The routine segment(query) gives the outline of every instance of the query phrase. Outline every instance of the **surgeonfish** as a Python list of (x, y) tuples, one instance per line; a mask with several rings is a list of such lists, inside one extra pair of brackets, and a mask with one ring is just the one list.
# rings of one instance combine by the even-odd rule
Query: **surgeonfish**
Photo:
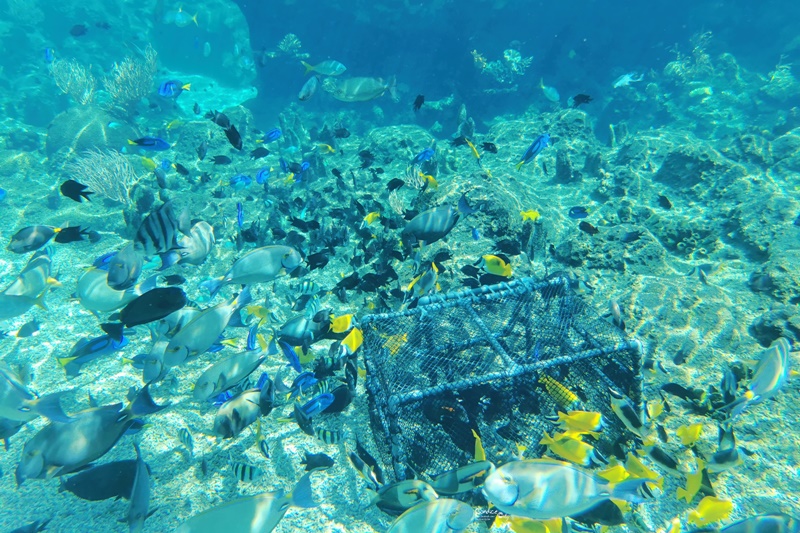
[(193, 395), (196, 400), (205, 401), (237, 385), (256, 370), (266, 358), (266, 351), (252, 350), (230, 356), (215, 363), (203, 372), (195, 383)]
[(76, 295), (82, 306), (90, 311), (103, 313), (113, 311), (123, 307), (144, 293), (156, 287), (158, 276), (153, 276), (139, 284), (123, 291), (113, 289), (107, 285), (107, 271), (96, 268), (91, 268), (82, 275), (78, 280)]
[(261, 416), (266, 416), (272, 410), (274, 403), (274, 386), (270, 379), (260, 388), (246, 390), (226, 402), (220, 407), (214, 420), (213, 433), (223, 438), (233, 438), (237, 436), (248, 426), (254, 422)]
[(782, 513), (757, 515), (731, 524), (720, 529), (716, 528), (704, 528), (697, 530), (692, 530), (686, 533), (800, 533), (800, 520)]
[(251, 297), (249, 287), (245, 287), (239, 295), (227, 301), (206, 309), (194, 316), (191, 321), (181, 328), (170, 340), (164, 356), (164, 363), (170, 367), (181, 365), (189, 357), (199, 355), (209, 349), (218, 339), (235, 313), (250, 303)]
[(41, 415), (51, 420), (67, 423), (70, 419), (61, 408), (60, 399), (70, 391), (64, 391), (38, 397), (32, 393), (5, 363), (0, 363), (0, 418), (18, 422), (26, 422), (34, 419)]
[(401, 234), (402, 242), (412, 245), (417, 244), (421, 245), (433, 243), (447, 236), (459, 219), (459, 210), (450, 205), (443, 205), (441, 206), (432, 208), (422, 212), (416, 216), (406, 225)]
[(108, 264), (107, 282), (110, 288), (117, 290), (124, 290), (133, 286), (141, 273), (143, 266), (143, 256), (141, 252), (136, 249), (134, 243), (130, 243), (114, 254)]
[(37, 305), (46, 309), (45, 298), (50, 285), (58, 285), (57, 281), (50, 277), (52, 261), (48, 249), (35, 252), (31, 257), (26, 265), (11, 284), (0, 293), (0, 321), (16, 317), (26, 313), (32, 306)]
[(696, 509), (689, 512), (687, 519), (688, 523), (697, 526), (705, 526), (712, 523), (718, 522), (727, 518), (733, 509), (733, 504), (730, 500), (725, 500), (712, 496), (705, 496), (699, 503)]
[(86, 233), (80, 226), (68, 227), (61, 228), (52, 226), (38, 225), (23, 228), (13, 235), (6, 249), (11, 252), (21, 254), (37, 250), (46, 244), (52, 239), (58, 243), (67, 243), (83, 240)]
[(229, 271), (221, 277), (204, 282), (204, 286), (208, 289), (212, 296), (216, 294), (222, 286), (230, 284), (241, 284), (264, 283), (271, 281), (282, 274), (291, 272), (301, 265), (302, 259), (298, 251), (291, 247), (280, 245), (272, 245), (254, 249), (235, 261)]
[(430, 484), (438, 494), (453, 495), (472, 490), (480, 486), (485, 480), (488, 475), (495, 471), (495, 465), (489, 461), (483, 460), (469, 463), (463, 466), (438, 474), (432, 479)]
[(84, 470), (66, 479), (62, 477), (59, 492), (67, 491), (82, 499), (89, 501), (99, 501), (112, 498), (119, 498), (130, 499), (137, 468), (137, 460), (123, 460), (103, 464)]
[(550, 134), (545, 133), (538, 136), (527, 149), (515, 167), (517, 171), (525, 164), (531, 161), (545, 148), (550, 144)]
[(610, 498), (614, 498), (637, 503), (643, 502), (652, 496), (651, 489), (647, 485), (648, 479), (631, 479), (612, 485), (594, 473), (569, 463), (548, 459), (535, 459), (509, 462), (498, 468), (486, 478), (482, 491), (487, 500), (501, 511), (511, 515), (543, 520), (569, 516), (581, 513)]
[(75, 377), (79, 375), (82, 366), (103, 356), (108, 355), (126, 346), (129, 342), (128, 338), (123, 336), (121, 340), (116, 340), (108, 335), (103, 335), (92, 339), (86, 338), (80, 339), (72, 348), (69, 354), (65, 357), (57, 357), (58, 364), (65, 370), (67, 377)]
[(43, 428), (25, 444), (19, 464), (16, 470), (17, 486), (21, 485), (26, 479), (37, 478), (50, 478), (76, 471), (106, 454), (135, 422), (135, 417), (156, 413), (167, 406), (155, 404), (149, 393), (149, 385), (145, 385), (134, 398), (129, 406), (124, 408), (120, 403), (89, 409), (73, 415), (73, 419), (68, 422), (52, 422)]
[(730, 410), (732, 418), (739, 415), (750, 405), (759, 403), (774, 396), (786, 382), (790, 374), (789, 361), (789, 354), (792, 347), (786, 338), (780, 337), (772, 343), (771, 347), (764, 351), (754, 370), (752, 379), (744, 395), (724, 408)]
[(562, 429), (569, 430), (573, 430), (583, 432), (597, 432), (601, 430), (603, 426), (603, 421), (602, 414), (598, 412), (592, 412), (575, 410), (571, 410), (566, 413), (559, 411), (556, 417), (547, 417), (547, 419), (560, 425)]
[(318, 505), (313, 500), (310, 480), (311, 472), (308, 472), (300, 479), (292, 492), (287, 495), (283, 491), (267, 492), (228, 501), (194, 516), (178, 527), (176, 533), (218, 533), (226, 531), (235, 531), (243, 533), (269, 533), (273, 531), (290, 507), (312, 508)]
[(585, 442), (578, 437), (568, 436), (560, 436), (560, 438), (554, 438), (545, 432), (539, 443), (547, 446), (550, 452), (563, 459), (582, 466), (588, 466), (594, 464), (606, 464), (605, 460), (593, 446)]
[(136, 464), (136, 469), (132, 489), (130, 495), (130, 503), (128, 513), (126, 518), (129, 525), (129, 531), (132, 533), (137, 533), (142, 531), (145, 520), (149, 515), (148, 511), (150, 498), (150, 482), (148, 469), (142, 458), (140, 449), (138, 444), (134, 442), (134, 447), (137, 455)]
[(422, 502), (406, 511), (393, 522), (387, 533), (457, 533), (466, 529), (475, 520), (475, 513), (471, 506), (463, 502), (452, 499), (438, 499)]
[(201, 265), (205, 260), (211, 251), (215, 243), (214, 229), (210, 224), (204, 221), (197, 221), (190, 229), (188, 235), (183, 235), (179, 241), (180, 248), (176, 251), (169, 252), (169, 259), (162, 258), (165, 264), (173, 264), (178, 261), (182, 264)]
[(368, 489), (371, 495), (370, 501), (370, 505), (374, 505), (384, 512), (391, 515), (398, 515), (420, 503), (439, 499), (436, 491), (427, 483), (421, 480), (412, 479), (398, 482), (382, 486), (375, 492)]

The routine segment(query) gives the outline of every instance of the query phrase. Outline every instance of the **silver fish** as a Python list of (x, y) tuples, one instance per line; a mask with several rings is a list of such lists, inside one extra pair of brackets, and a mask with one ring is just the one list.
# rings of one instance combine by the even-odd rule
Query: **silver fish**
[(98, 312), (102, 313), (114, 311), (123, 307), (136, 298), (155, 287), (157, 283), (157, 276), (152, 277), (135, 286), (123, 291), (113, 289), (107, 285), (107, 272), (96, 268), (92, 268), (86, 272), (79, 278), (76, 293), (77, 298), (83, 307), (92, 312)]
[(210, 253), (215, 243), (214, 229), (210, 224), (204, 221), (199, 221), (191, 227), (188, 235), (183, 236), (179, 242), (181, 247), (179, 260), (181, 264), (187, 264), (198, 265), (202, 264)]
[(396, 100), (396, 79), (393, 77), (387, 82), (381, 78), (363, 77), (353, 77), (355, 78), (340, 79), (326, 78), (322, 85), (324, 90), (329, 93), (336, 99), (345, 102), (369, 101), (378, 98), (388, 91), (391, 97)]
[(223, 286), (229, 284), (239, 284), (266, 283), (285, 273), (295, 270), (302, 262), (302, 256), (292, 247), (280, 245), (274, 245), (254, 249), (237, 260), (226, 274), (219, 278), (203, 283), (213, 296)]
[(290, 494), (286, 495), (283, 491), (269, 492), (249, 496), (226, 502), (194, 516), (177, 528), (176, 533), (219, 533), (223, 531), (234, 531), (242, 533), (271, 533), (291, 506), (309, 508), (317, 506), (312, 497), (310, 478), (311, 473), (307, 473), (300, 480)]
[(421, 503), (406, 511), (394, 521), (387, 533), (456, 533), (464, 530), (475, 520), (475, 513), (471, 506), (463, 502), (452, 499), (438, 499)]
[(319, 78), (316, 76), (312, 76), (307, 80), (301, 88), (298, 94), (298, 99), (301, 101), (306, 101), (310, 99), (317, 92), (319, 85)]
[(731, 415), (736, 416), (742, 413), (748, 405), (759, 403), (776, 395), (786, 382), (790, 374), (789, 361), (789, 354), (791, 350), (791, 346), (788, 340), (782, 337), (774, 341), (770, 347), (764, 351), (754, 370), (753, 376), (745, 394), (726, 407), (731, 409)]
[(257, 389), (246, 390), (223, 404), (219, 409), (215, 418), (213, 432), (223, 438), (233, 438), (237, 436), (248, 426), (257, 420), (259, 416), (266, 415), (271, 411), (274, 403), (274, 388), (271, 382), (267, 382), (261, 390)]
[(142, 458), (139, 446), (134, 442), (137, 457), (136, 462), (136, 471), (131, 492), (130, 503), (127, 518), (130, 533), (139, 533), (143, 528), (145, 519), (149, 516), (148, 512), (150, 496), (149, 475), (148, 469)]
[(224, 391), (234, 387), (257, 369), (266, 358), (266, 353), (253, 350), (232, 355), (216, 363), (203, 372), (196, 382), (194, 388), (193, 395), (196, 400), (204, 401)]
[(115, 290), (124, 290), (134, 285), (142, 271), (143, 263), (143, 257), (141, 253), (137, 251), (133, 243), (130, 243), (115, 254), (108, 264), (107, 282), (109, 287)]
[(377, 492), (372, 492), (372, 496), (370, 504), (374, 504), (380, 509), (388, 514), (397, 515), (402, 513), (420, 503), (427, 501), (433, 501), (438, 499), (438, 495), (434, 489), (426, 482), (419, 480), (407, 480), (382, 486)]
[(401, 236), (403, 241), (409, 243), (429, 244), (437, 241), (445, 237), (453, 228), (459, 219), (459, 211), (448, 204), (429, 209), (420, 213), (411, 220), (402, 231)]
[(512, 515), (541, 520), (571, 516), (581, 513), (610, 498), (616, 498), (637, 503), (643, 502), (652, 495), (645, 479), (632, 479), (613, 485), (592, 472), (569, 463), (547, 459), (536, 459), (509, 462), (499, 467), (486, 478), (482, 490), (485, 497), (502, 512)]
[(64, 391), (41, 397), (36, 396), (28, 390), (22, 382), (16, 377), (11, 369), (4, 364), (0, 363), (0, 417), (11, 421), (26, 422), (34, 419), (41, 415), (53, 420), (67, 422), (71, 419), (65, 414), (60, 405), (60, 398), (69, 391)]

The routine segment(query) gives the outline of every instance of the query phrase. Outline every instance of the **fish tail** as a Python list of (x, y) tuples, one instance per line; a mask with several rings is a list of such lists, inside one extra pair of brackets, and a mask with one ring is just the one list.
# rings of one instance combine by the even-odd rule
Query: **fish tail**
[(38, 398), (30, 403), (32, 410), (40, 415), (45, 417), (52, 421), (61, 422), (69, 422), (71, 419), (63, 410), (60, 404), (60, 398), (64, 395), (72, 391), (61, 391)]
[(46, 290), (45, 290), (35, 299), (34, 303), (35, 305), (40, 307), (45, 310), (50, 310), (47, 306), (45, 301), (45, 297), (48, 291)]
[(655, 495), (649, 485), (654, 480), (646, 479), (630, 479), (621, 482), (613, 486), (610, 497), (624, 500), (633, 503), (642, 503), (655, 497)]
[(252, 295), (249, 286), (245, 286), (237, 297), (236, 300), (236, 304), (237, 310), (241, 310), (252, 302)]
[(127, 142), (130, 145), (137, 145), (137, 143), (133, 140), (128, 139)]
[(200, 283), (200, 286), (206, 288), (209, 292), (211, 297), (215, 296), (220, 289), (223, 285), (223, 279), (225, 278), (219, 277), (221, 278), (216, 278), (204, 281)]
[(191, 83), (188, 83), (182, 86), (182, 90), (190, 91), (191, 89)]
[(524, 165), (524, 161), (520, 161), (520, 162), (516, 164), (515, 168), (516, 170), (520, 170), (523, 165)]
[(314, 71), (314, 66), (313, 66), (308, 63), (304, 61), (301, 61), (301, 64), (305, 67), (305, 71), (304, 75), (306, 75)]
[(149, 383), (143, 387), (132, 401), (130, 407), (132, 414), (136, 416), (152, 414), (157, 412), (167, 407), (170, 404), (160, 405), (156, 404), (149, 392)]
[(304, 508), (309, 508), (316, 507), (318, 504), (313, 498), (312, 488), (310, 480), (310, 476), (312, 472), (308, 472), (301, 478), (290, 495), (290, 501), (293, 506)]
[(193, 17), (191, 19), (195, 24), (198, 28), (199, 26), (197, 18), (199, 13), (195, 13)]
[(397, 102), (399, 99), (396, 88), (396, 77), (392, 76), (389, 81), (388, 89), (390, 96), (393, 101)]

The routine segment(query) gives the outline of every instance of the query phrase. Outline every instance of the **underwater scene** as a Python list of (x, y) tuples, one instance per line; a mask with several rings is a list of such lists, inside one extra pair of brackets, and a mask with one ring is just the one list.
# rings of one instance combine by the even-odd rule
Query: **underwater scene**
[(0, 532), (235, 532), (800, 533), (800, 347), (800, 3), (778, 0), (761, 2), (468, 0), (311, 2), (306, 0), (0, 0), (0, 483)]

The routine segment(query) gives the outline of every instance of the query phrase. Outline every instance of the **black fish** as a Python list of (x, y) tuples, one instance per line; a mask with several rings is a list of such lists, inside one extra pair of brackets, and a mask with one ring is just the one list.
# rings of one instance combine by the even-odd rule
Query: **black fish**
[(479, 279), (481, 286), (494, 285), (500, 283), (507, 282), (508, 278), (498, 275), (486, 273), (481, 275)]
[(204, 160), (207, 153), (207, 141), (203, 140), (197, 148), (196, 150), (198, 157), (198, 159), (202, 161)]
[(345, 128), (340, 126), (334, 129), (334, 137), (337, 138), (347, 138), (351, 135), (349, 131)]
[(329, 257), (328, 253), (323, 251), (314, 254), (310, 254), (306, 259), (307, 264), (310, 270), (312, 270), (325, 267), (329, 261)]
[(84, 198), (90, 201), (89, 195), (94, 194), (94, 192), (88, 190), (88, 187), (74, 180), (71, 179), (66, 181), (61, 185), (60, 190), (61, 194), (75, 201), (81, 203), (83, 198)]
[(211, 158), (214, 164), (217, 165), (226, 165), (231, 163), (232, 162), (231, 158), (228, 157), (223, 155), (216, 155)]
[(390, 180), (387, 185), (387, 190), (390, 192), (398, 189), (404, 186), (405, 182), (401, 179), (397, 178), (393, 178), (395, 179)]
[(226, 128), (225, 131), (226, 136), (230, 143), (235, 149), (240, 150), (243, 148), (243, 142), (241, 137), (234, 125), (230, 125), (230, 127)]
[(497, 146), (493, 143), (489, 142), (485, 142), (482, 144), (482, 148), (486, 151), (494, 154), (498, 153), (498, 151)]
[(163, 276), (162, 279), (168, 286), (180, 285), (186, 282), (186, 278), (178, 274)]
[(198, 115), (201, 113), (201, 109), (198, 103), (196, 102), (195, 101), (193, 108), (193, 110), (194, 114)]
[(444, 262), (445, 261), (451, 260), (453, 256), (452, 255), (448, 250), (440, 250), (434, 257), (433, 262), (440, 263)]
[(703, 402), (708, 393), (701, 389), (689, 389), (677, 383), (667, 383), (661, 387), (661, 390), (669, 394), (680, 398), (687, 401), (694, 401)]
[(670, 200), (666, 196), (662, 195), (658, 195), (658, 202), (659, 206), (663, 208), (668, 210), (672, 209), (673, 205)]
[(71, 36), (77, 37), (82, 36), (87, 34), (88, 30), (87, 26), (83, 24), (77, 24), (72, 27), (69, 32)]
[(81, 230), (80, 226), (73, 226), (71, 227), (64, 228), (57, 232), (55, 236), (54, 241), (58, 243), (69, 243), (84, 240), (84, 236), (89, 233), (85, 230)]
[(477, 277), (481, 272), (481, 270), (475, 266), (471, 265), (466, 265), (460, 269), (462, 273), (470, 277)]
[(368, 150), (363, 150), (357, 155), (362, 159), (361, 168), (365, 169), (371, 166), (375, 160), (375, 156)]
[(287, 234), (283, 229), (279, 228), (276, 227), (271, 229), (272, 236), (277, 240), (284, 239), (287, 235)]
[(643, 232), (641, 231), (630, 231), (632, 232), (627, 232), (620, 238), (621, 242), (626, 243), (631, 243), (637, 241), (642, 236)]
[(419, 94), (415, 99), (413, 105), (413, 109), (416, 113), (423, 106), (425, 99), (424, 95)]
[(579, 229), (590, 235), (594, 235), (600, 232), (599, 231), (596, 227), (585, 221), (581, 221), (579, 225)]
[(368, 465), (373, 472), (377, 481), (381, 484), (383, 484), (385, 480), (382, 471), (375, 458), (362, 446), (358, 440), (356, 440), (356, 453), (361, 460), (367, 465)]
[(503, 239), (495, 244), (497, 250), (505, 254), (513, 256), (519, 255), (521, 252), (521, 245), (518, 240), (508, 239)]
[(131, 492), (136, 471), (136, 460), (124, 460), (103, 464), (83, 471), (62, 481), (59, 492), (68, 491), (82, 499), (90, 501), (99, 501), (114, 498), (120, 498), (129, 499)]
[(182, 289), (178, 287), (154, 288), (128, 303), (120, 312), (120, 321), (126, 328), (157, 321), (184, 307), (188, 302), (186, 295)]
[(332, 174), (339, 179), (343, 179), (342, 172), (335, 168), (334, 167), (331, 171)]
[(587, 104), (593, 100), (591, 96), (586, 94), (576, 94), (572, 99), (573, 101), (572, 108), (576, 108), (583, 104)]
[(191, 173), (190, 172), (186, 167), (179, 163), (174, 163), (173, 166), (178, 174), (182, 175), (183, 176), (187, 176)]
[(291, 217), (290, 222), (292, 226), (297, 228), (304, 232), (307, 232), (311, 230), (316, 230), (320, 229), (320, 225), (316, 220), (306, 221), (295, 217)]
[(300, 463), (305, 465), (305, 471), (326, 470), (334, 465), (334, 459), (323, 453), (314, 454), (310, 454), (304, 451), (305, 457)]
[(111, 29), (111, 25), (108, 22), (102, 21), (94, 23), (96, 28), (107, 30)]
[(342, 279), (337, 283), (336, 287), (342, 287), (348, 290), (351, 290), (358, 286), (360, 280), (359, 276), (357, 272), (353, 272), (352, 274)]
[(455, 147), (467, 145), (467, 141), (465, 136), (459, 136), (452, 140), (451, 143)]
[(210, 174), (206, 172), (204, 172), (200, 175), (199, 180), (201, 184), (206, 184), (211, 182), (212, 178)]
[(229, 118), (225, 115), (216, 111), (208, 111), (204, 117), (211, 120), (216, 124), (225, 129), (228, 129), (231, 125)]
[(268, 149), (262, 146), (259, 146), (259, 147), (255, 149), (250, 152), (250, 158), (253, 159), (259, 159), (267, 156), (270, 152)]

